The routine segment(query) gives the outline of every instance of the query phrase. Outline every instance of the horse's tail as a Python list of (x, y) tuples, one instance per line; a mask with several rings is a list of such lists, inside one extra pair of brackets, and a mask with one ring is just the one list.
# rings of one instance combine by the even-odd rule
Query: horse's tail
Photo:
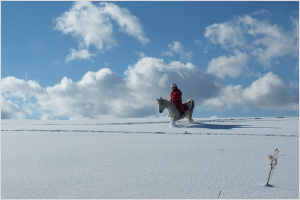
[(190, 98), (187, 102), (191, 103), (192, 107), (190, 108), (190, 112), (193, 112), (194, 106), (194, 101), (191, 99)]
[(192, 106), (191, 107), (189, 110), (188, 119), (189, 119), (189, 123), (193, 123), (192, 117), (193, 111), (195, 105), (193, 100), (191, 99), (190, 98), (187, 102), (191, 103)]

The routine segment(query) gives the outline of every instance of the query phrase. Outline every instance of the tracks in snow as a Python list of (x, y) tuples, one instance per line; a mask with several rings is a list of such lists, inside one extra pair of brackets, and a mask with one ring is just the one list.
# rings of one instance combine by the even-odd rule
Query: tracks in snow
[(298, 135), (294, 135), (276, 134), (257, 134), (231, 133), (190, 133), (186, 131), (184, 132), (145, 132), (137, 131), (139, 132), (129, 131), (108, 131), (102, 130), (104, 131), (98, 130), (46, 130), (26, 129), (21, 129), (19, 130), (2, 130), (0, 131), (17, 132), (56, 132), (58, 133), (63, 132), (68, 133), (72, 132), (77, 133), (119, 133), (142, 134), (172, 134), (179, 135), (177, 134), (186, 135), (204, 135), (223, 136), (255, 136), (282, 137), (299, 137)]
[[(277, 117), (271, 117), (269, 118), (239, 118), (225, 119), (219, 118), (215, 119), (195, 120), (193, 120), (197, 123), (207, 123), (216, 122), (220, 123), (237, 122), (244, 122), (263, 121), (284, 121), (295, 120), (299, 121), (299, 118), (289, 117), (291, 118)], [(87, 123), (83, 124), (79, 123), (73, 123), (75, 124), (67, 123), (63, 124), (63, 123), (45, 124), (41, 123), (37, 124), (29, 124), (31, 123), (25, 124), (12, 124), (15, 125), (47, 125), (45, 126), (52, 125), (62, 125), (60, 126), (67, 125), (77, 126), (80, 125), (133, 125), (152, 124), (166, 124), (171, 122), (169, 121), (161, 121), (157, 122), (130, 122), (110, 123)], [(176, 122), (180, 125), (184, 125), (188, 124), (188, 122), (180, 121)], [(3, 125), (9, 125), (11, 124), (7, 124), (1, 123)]]
[[(205, 129), (223, 129), (252, 128), (266, 128), (277, 129), (273, 127), (254, 127), (250, 125), (232, 125), (232, 123), (244, 123), (256, 121), (299, 121), (299, 118), (288, 118), (278, 117), (276, 118), (245, 118), (225, 119), (219, 118), (215, 119), (211, 119), (195, 120), (195, 124), (189, 125), (188, 121), (181, 121), (177, 122), (179, 132), (173, 131), (174, 132), (160, 131), (135, 131), (127, 130), (129, 131), (115, 130), (64, 130), (57, 127), (60, 126), (99, 126), (100, 129), (102, 125), (103, 126), (114, 126), (147, 125), (164, 124), (164, 128), (171, 122), (169, 121), (145, 122), (130, 122), (108, 123), (53, 123), (45, 122), (45, 124), (41, 123), (33, 124), (2, 124), (2, 127), (7, 125), (20, 126), (46, 126), (51, 129), (28, 129), (24, 128), (16, 129), (3, 129), (0, 131), (7, 132), (41, 132), (72, 133), (70, 132), (77, 133), (123, 133), (146, 134), (169, 134), (208, 135), (219, 136), (217, 135), (232, 136), (253, 136), (292, 137), (299, 137), (299, 135), (273, 134), (264, 133), (266, 134), (256, 133), (255, 134), (249, 133), (235, 133), (223, 133), (217, 132), (219, 133), (206, 132)], [(200, 128), (198, 133), (198, 131), (187, 132), (191, 129)], [(52, 129), (48, 126), (57, 126)]]

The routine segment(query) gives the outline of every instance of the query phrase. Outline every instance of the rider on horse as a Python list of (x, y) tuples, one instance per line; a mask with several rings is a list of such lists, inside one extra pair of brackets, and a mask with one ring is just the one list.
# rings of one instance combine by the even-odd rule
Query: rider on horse
[(182, 92), (180, 91), (175, 83), (174, 82), (171, 86), (172, 88), (171, 97), (170, 101), (175, 102), (175, 104), (177, 104), (179, 106), (181, 115), (184, 114), (187, 109), (185, 107), (182, 103)]

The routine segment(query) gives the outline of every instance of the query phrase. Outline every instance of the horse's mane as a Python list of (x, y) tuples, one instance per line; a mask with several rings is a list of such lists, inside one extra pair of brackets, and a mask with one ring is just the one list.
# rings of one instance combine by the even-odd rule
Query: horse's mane
[(175, 104), (176, 103), (169, 100), (165, 99), (161, 99), (164, 100), (171, 104)]
[(175, 103), (171, 101), (166, 99), (161, 99), (164, 100), (168, 102), (173, 103)]

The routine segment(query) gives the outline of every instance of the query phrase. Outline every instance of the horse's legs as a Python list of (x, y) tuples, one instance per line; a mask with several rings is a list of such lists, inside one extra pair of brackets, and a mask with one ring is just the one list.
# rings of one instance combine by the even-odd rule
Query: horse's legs
[(179, 120), (180, 120), (180, 112), (176, 117), (175, 115), (172, 121), (174, 123)]
[(177, 127), (177, 126), (175, 122), (179, 120), (179, 116), (173, 116), (173, 118), (171, 118), (171, 121), (169, 125), (171, 127)]
[(187, 117), (189, 121), (190, 124), (192, 121), (190, 112)]
[(189, 112), (187, 118), (189, 121), (189, 123), (194, 123), (193, 119), (192, 118), (192, 112)]

